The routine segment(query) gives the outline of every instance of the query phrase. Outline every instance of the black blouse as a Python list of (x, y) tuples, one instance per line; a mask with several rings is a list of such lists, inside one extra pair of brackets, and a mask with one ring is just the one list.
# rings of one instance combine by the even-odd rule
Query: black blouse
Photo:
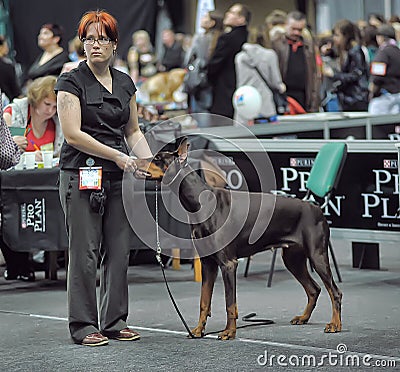
[(51, 75), (57, 76), (60, 74), (64, 64), (65, 63), (70, 61), (67, 53), (68, 52), (64, 51), (59, 54), (55, 56), (45, 63), (39, 66), (39, 62), (42, 55), (39, 56), (34, 62), (29, 69), (27, 74), (29, 79), (35, 79), (39, 77)]
[[(81, 111), (81, 130), (87, 133), (100, 142), (127, 154), (130, 154), (124, 140), (124, 128), (129, 119), (130, 113), (130, 103), (132, 96), (136, 93), (136, 88), (132, 80), (128, 75), (113, 68), (110, 68), (112, 79), (112, 83), (113, 93), (111, 93), (97, 80), (85, 61), (79, 64), (78, 68), (74, 69), (70, 72), (61, 74), (55, 86), (55, 91), (66, 91), (78, 97), (80, 101)], [(60, 160), (60, 167), (63, 169), (77, 169), (83, 166), (102, 166), (104, 171), (120, 171), (115, 162), (89, 155), (78, 150), (64, 141), (61, 151)], [(93, 159), (95, 164), (91, 164)]]

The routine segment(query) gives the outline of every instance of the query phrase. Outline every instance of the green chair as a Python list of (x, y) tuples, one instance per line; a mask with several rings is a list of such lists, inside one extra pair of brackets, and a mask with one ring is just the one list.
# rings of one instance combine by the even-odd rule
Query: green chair
[[(315, 158), (306, 186), (307, 192), (303, 200), (318, 204), (322, 210), (329, 202), (330, 198), (337, 186), (347, 155), (347, 144), (340, 142), (329, 142), (322, 147)], [(338, 278), (338, 282), (342, 282), (342, 280), (332, 245), (329, 239), (329, 251), (331, 255)], [(276, 259), (277, 249), (274, 249), (267, 285), (269, 288), (271, 285)], [(251, 256), (249, 257), (246, 266), (244, 276), (247, 278)]]

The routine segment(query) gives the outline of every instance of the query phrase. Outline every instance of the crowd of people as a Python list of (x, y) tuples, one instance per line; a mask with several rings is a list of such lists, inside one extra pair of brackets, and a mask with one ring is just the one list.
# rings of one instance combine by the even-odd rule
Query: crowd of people
[[(125, 61), (117, 56), (118, 32), (116, 20), (105, 11), (91, 11), (82, 16), (76, 37), (70, 41), (68, 51), (62, 47), (63, 28), (50, 22), (41, 26), (38, 36), (38, 46), (43, 50), (27, 71), (23, 80), (19, 79), (10, 59), (7, 38), (0, 35), (0, 89), (10, 104), (4, 109), (4, 120), (9, 126), (24, 128), (24, 134), (13, 137), (21, 152), (35, 152), (37, 161), (41, 160), (42, 147), (51, 145), (55, 157), (60, 157), (60, 200), (65, 213), (69, 240), (69, 265), (68, 286), (69, 326), (72, 339), (81, 344), (95, 346), (108, 343), (108, 337), (123, 340), (136, 340), (141, 336), (126, 326), (128, 312), (127, 281), (129, 226), (122, 204), (122, 173), (128, 169), (143, 177), (136, 160), (130, 156), (131, 149), (138, 159), (148, 159), (153, 155), (139, 127), (139, 121), (159, 121), (161, 115), (136, 104), (136, 88), (154, 75), (180, 69), (188, 69), (182, 83), (188, 95), (189, 112), (221, 115), (245, 124), (250, 122), (236, 111), (232, 102), (234, 91), (241, 86), (250, 85), (257, 89), (262, 98), (262, 107), (252, 118), (273, 122), (277, 120), (276, 93), (287, 96), (290, 113), (328, 111), (368, 111), (381, 114), (400, 112), (400, 50), (396, 39), (400, 29), (400, 20), (397, 16), (386, 21), (381, 15), (371, 15), (367, 22), (354, 23), (349, 20), (340, 20), (334, 24), (331, 32), (314, 36), (304, 14), (298, 11), (275, 10), (266, 16), (265, 24), (250, 28), (251, 12), (247, 6), (236, 2), (223, 14), (216, 11), (206, 13), (200, 22), (204, 32), (188, 37), (167, 29), (162, 32), (163, 54), (158, 58), (146, 30), (136, 31), (132, 36), (132, 44)], [(0, 246), (7, 262), (6, 280), (35, 280), (28, 253), (14, 253), (1, 239)], [(100, 316), (97, 311), (96, 290), (97, 256), (99, 252), (101, 273), (100, 292)], [(102, 176), (94, 176), (89, 170), (102, 168)], [(94, 210), (93, 199), (97, 200), (101, 208)]]
[[(330, 31), (315, 35), (308, 24), (306, 16), (298, 11), (288, 12), (277, 9), (266, 15), (264, 24), (250, 27), (251, 13), (247, 6), (237, 3), (224, 12), (216, 11), (207, 12), (201, 20), (202, 34), (184, 35), (165, 28), (162, 32), (163, 51), (156, 53), (147, 30), (136, 30), (132, 36), (132, 44), (125, 58), (115, 55), (113, 62), (114, 67), (129, 74), (139, 90), (144, 81), (156, 75), (178, 69), (184, 69), (193, 77), (183, 89), (188, 94), (187, 101), (190, 113), (210, 113), (232, 118), (242, 123), (248, 122), (232, 106), (232, 93), (242, 85), (252, 85), (258, 90), (262, 98), (263, 106), (255, 115), (268, 121), (276, 121), (276, 92), (288, 96), (287, 114), (326, 111), (368, 111), (379, 114), (399, 112), (398, 95), (400, 88), (400, 77), (397, 73), (396, 65), (400, 56), (397, 37), (400, 31), (400, 18), (393, 15), (388, 21), (380, 14), (371, 14), (366, 21), (353, 22), (345, 19), (336, 22)], [(77, 37), (70, 41), (68, 51), (62, 49), (63, 29), (60, 25), (48, 23), (41, 27), (38, 36), (38, 46), (43, 50), (19, 82), (7, 56), (9, 52), (6, 37), (0, 36), (0, 84), (6, 102), (26, 93), (28, 84), (37, 77), (48, 75), (58, 76), (62, 72), (69, 71), (85, 59), (82, 42)]]

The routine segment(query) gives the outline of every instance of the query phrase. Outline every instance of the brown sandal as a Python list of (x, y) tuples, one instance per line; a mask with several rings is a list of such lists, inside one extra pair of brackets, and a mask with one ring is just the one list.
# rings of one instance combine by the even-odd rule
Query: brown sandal
[(109, 341), (109, 339), (101, 334), (102, 333), (96, 332), (98, 333), (92, 333), (88, 335), (83, 339), (81, 344), (85, 346), (100, 346), (107, 345)]
[(127, 327), (119, 331), (119, 333), (115, 336), (109, 338), (115, 339), (121, 341), (132, 341), (139, 340), (140, 338), (140, 334), (137, 332)]

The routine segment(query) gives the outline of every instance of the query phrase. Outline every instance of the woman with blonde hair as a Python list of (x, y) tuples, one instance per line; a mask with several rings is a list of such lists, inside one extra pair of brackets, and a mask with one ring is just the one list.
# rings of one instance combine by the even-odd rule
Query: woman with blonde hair
[[(15, 98), (12, 103), (5, 107), (3, 117), (8, 126), (15, 127), (24, 128), (24, 136), (19, 135), (13, 137), (21, 152), (35, 152), (36, 161), (42, 161), (42, 155), (41, 149), (48, 148), (54, 149), (56, 157), (59, 153), (64, 139), (58, 118), (56, 114), (56, 96), (54, 90), (56, 79), (54, 76), (46, 76), (34, 80), (28, 87), (27, 97), (19, 99)], [(0, 247), (6, 261), (7, 270), (3, 273), (6, 280), (11, 280), (34, 281), (35, 277), (34, 271), (31, 264), (29, 252), (20, 252), (12, 251), (1, 238)]]
[(25, 128), (25, 132), (23, 136), (14, 136), (13, 138), (22, 152), (29, 151), (27, 152), (36, 151), (36, 160), (41, 162), (41, 147), (51, 147), (54, 151), (54, 157), (59, 155), (64, 138), (58, 118), (56, 114), (57, 108), (56, 96), (54, 89), (57, 79), (53, 76), (45, 76), (34, 80), (28, 87), (27, 97), (14, 99), (13, 102), (4, 109), (4, 119), (8, 126), (14, 127)]
[(144, 30), (139, 30), (134, 32), (132, 36), (132, 45), (128, 52), (127, 59), (130, 75), (132, 79), (135, 83), (139, 82), (140, 78), (147, 78), (152, 76), (157, 73), (156, 62), (156, 57), (150, 39), (148, 32)]

